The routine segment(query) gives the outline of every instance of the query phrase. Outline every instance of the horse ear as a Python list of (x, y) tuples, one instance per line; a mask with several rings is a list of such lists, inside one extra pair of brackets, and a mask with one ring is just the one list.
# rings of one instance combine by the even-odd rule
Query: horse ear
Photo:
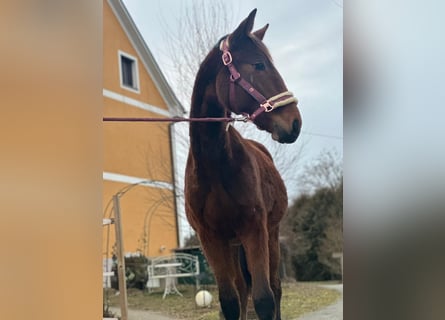
[(251, 11), (251, 12), (246, 19), (241, 22), (240, 24), (231, 35), (230, 38), (230, 44), (233, 45), (247, 37), (251, 32), (253, 28), (255, 17), (257, 11), (256, 7), (255, 9)]
[(264, 27), (252, 33), (255, 35), (255, 36), (261, 40), (263, 40), (265, 34), (269, 26), (269, 24), (266, 24)]

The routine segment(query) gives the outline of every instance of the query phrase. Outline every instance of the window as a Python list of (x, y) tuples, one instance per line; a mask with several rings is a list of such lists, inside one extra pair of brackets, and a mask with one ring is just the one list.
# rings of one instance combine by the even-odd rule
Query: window
[(120, 73), (121, 87), (122, 87), (131, 91), (139, 93), (139, 87), (138, 70), (137, 59), (130, 55), (119, 51), (119, 59)]
[(122, 77), (122, 81), (123, 85), (128, 86), (134, 88), (134, 67), (135, 61), (123, 56), (121, 56)]

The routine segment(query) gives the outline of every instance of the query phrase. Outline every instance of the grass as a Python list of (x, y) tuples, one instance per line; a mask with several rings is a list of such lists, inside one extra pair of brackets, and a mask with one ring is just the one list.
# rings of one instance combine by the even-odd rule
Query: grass
[[(127, 293), (128, 299), (128, 309), (147, 310), (159, 312), (177, 319), (190, 320), (219, 320), (219, 306), (218, 295), (216, 286), (207, 286), (204, 288), (213, 294), (213, 300), (211, 306), (207, 308), (200, 308), (195, 305), (194, 298), (196, 292), (194, 286), (178, 286), (179, 291), (183, 294), (183, 297), (176, 295), (169, 295), (164, 300), (162, 299), (163, 291), (160, 289), (152, 293), (143, 292), (136, 289), (129, 289)], [(295, 319), (306, 313), (314, 311), (333, 303), (339, 298), (340, 294), (336, 291), (319, 287), (316, 283), (283, 283), (283, 292), (281, 308), (283, 320), (290, 320)], [(119, 307), (119, 298), (111, 288), (108, 292), (110, 306)], [(249, 314), (254, 314), (252, 309)], [(104, 291), (104, 300), (106, 295)]]

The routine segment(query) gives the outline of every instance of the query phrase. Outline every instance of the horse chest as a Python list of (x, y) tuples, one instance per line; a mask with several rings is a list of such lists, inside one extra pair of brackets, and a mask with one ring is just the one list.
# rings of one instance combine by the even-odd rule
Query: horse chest
[(205, 202), (203, 207), (201, 219), (207, 226), (218, 232), (230, 233), (246, 227), (252, 219), (261, 219), (262, 211), (256, 206), (241, 206), (225, 192), (220, 190), (208, 192), (205, 198)]

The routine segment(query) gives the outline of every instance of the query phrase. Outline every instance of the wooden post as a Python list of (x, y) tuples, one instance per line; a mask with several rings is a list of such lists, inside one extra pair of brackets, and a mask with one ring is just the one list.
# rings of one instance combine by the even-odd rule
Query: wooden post
[(113, 197), (113, 202), (115, 217), (115, 227), (117, 250), (117, 255), (118, 279), (120, 303), (121, 315), (121, 320), (128, 320), (127, 303), (126, 277), (125, 274), (125, 261), (123, 240), (120, 207), (119, 195), (115, 194)]

